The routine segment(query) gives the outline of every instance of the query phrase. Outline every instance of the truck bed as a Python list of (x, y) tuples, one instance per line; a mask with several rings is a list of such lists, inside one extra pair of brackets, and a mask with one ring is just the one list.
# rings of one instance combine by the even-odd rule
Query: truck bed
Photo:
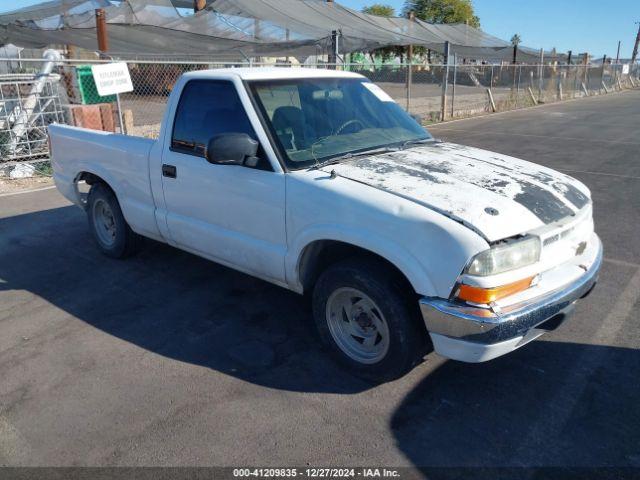
[(115, 192), (126, 220), (137, 233), (155, 238), (159, 236), (155, 218), (155, 206), (149, 178), (149, 155), (155, 140), (56, 124), (49, 127), (51, 158), (56, 186), (65, 197), (76, 204), (82, 206), (82, 200), (77, 191), (76, 180), (81, 173), (89, 173), (103, 179)]

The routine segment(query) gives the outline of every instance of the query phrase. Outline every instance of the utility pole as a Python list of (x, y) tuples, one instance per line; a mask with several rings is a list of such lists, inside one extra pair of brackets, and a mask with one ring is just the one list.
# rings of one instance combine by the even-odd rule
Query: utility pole
[(105, 10), (101, 8), (95, 10), (96, 26), (98, 47), (101, 57), (104, 57), (109, 48), (106, 21), (106, 17)]
[(638, 32), (636, 38), (634, 47), (631, 61), (631, 65), (634, 65), (638, 54), (638, 50), (640, 43), (640, 22), (634, 22), (639, 25)]
[(619, 63), (620, 55), (621, 41), (618, 42), (618, 43), (616, 59), (615, 63), (617, 64)]
[(206, 0), (194, 0), (193, 3), (193, 9), (194, 13), (196, 13), (205, 9), (206, 7)]

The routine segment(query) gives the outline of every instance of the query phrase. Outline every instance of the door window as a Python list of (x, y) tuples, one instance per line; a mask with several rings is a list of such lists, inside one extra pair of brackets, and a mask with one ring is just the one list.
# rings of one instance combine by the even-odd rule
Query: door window
[(184, 88), (176, 112), (172, 136), (171, 149), (178, 152), (204, 157), (209, 140), (216, 135), (227, 133), (246, 133), (252, 138), (258, 140), (256, 135), (233, 83), (226, 81), (198, 80), (191, 80)]

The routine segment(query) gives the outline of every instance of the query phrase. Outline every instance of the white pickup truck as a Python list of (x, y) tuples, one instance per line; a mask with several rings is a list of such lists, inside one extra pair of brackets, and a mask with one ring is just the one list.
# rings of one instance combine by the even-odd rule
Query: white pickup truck
[[(312, 297), (313, 313), (320, 337), (337, 359), (361, 377), (382, 381), (398, 377), (414, 366), (432, 349), (446, 358), (479, 363), (510, 352), (558, 326), (581, 298), (595, 286), (602, 259), (602, 245), (594, 230), (589, 189), (575, 179), (541, 166), (488, 151), (438, 141), (376, 85), (354, 73), (308, 69), (256, 68), (202, 71), (183, 74), (171, 94), (158, 141), (56, 125), (49, 128), (55, 182), (62, 195), (85, 209), (98, 247), (109, 257), (121, 258), (134, 253), (142, 236), (152, 238)], [(79, 191), (80, 180), (92, 186), (87, 196)]]

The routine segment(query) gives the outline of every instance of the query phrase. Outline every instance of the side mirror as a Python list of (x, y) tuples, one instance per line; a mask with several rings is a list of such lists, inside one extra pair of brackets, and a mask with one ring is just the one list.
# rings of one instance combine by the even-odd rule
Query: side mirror
[(256, 166), (258, 160), (257, 155), (259, 146), (259, 142), (253, 139), (245, 133), (228, 133), (214, 136), (209, 142), (207, 147), (206, 156), (207, 161), (213, 164), (240, 165), (244, 165), (252, 167)]
[(417, 114), (410, 114), (411, 118), (412, 117), (421, 127), (423, 123), (423, 119), (421, 115)]

